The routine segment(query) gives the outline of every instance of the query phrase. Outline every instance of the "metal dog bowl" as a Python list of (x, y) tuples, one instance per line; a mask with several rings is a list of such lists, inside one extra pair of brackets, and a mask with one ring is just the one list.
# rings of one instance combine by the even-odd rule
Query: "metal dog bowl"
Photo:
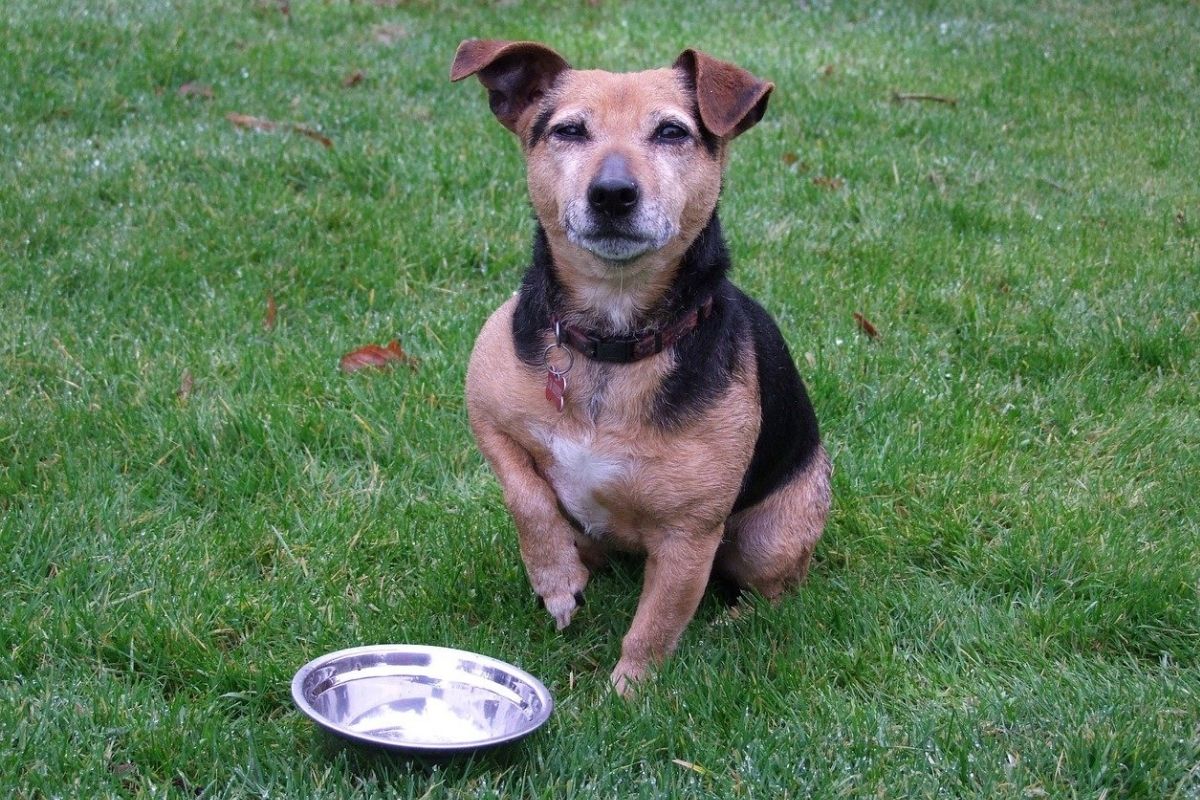
[(470, 751), (515, 741), (533, 732), (550, 717), (554, 701), (543, 683), (525, 671), (497, 659), (455, 649), (416, 645), (378, 645), (345, 649), (316, 658), (297, 671), (291, 686), (293, 699), (298, 708), (322, 728), (355, 742), (389, 749), (432, 754)]

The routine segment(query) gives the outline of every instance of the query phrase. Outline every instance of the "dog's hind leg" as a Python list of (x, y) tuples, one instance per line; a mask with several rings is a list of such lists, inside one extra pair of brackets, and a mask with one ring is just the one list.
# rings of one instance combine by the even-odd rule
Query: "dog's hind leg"
[(823, 531), (830, 505), (830, 462), (823, 448), (819, 448), (809, 464), (786, 484), (778, 488), (756, 505), (731, 517), (726, 524), (727, 535), (716, 556), (715, 566), (718, 572), (744, 588), (753, 590), (773, 601), (806, 578), (809, 564), (814, 548)]

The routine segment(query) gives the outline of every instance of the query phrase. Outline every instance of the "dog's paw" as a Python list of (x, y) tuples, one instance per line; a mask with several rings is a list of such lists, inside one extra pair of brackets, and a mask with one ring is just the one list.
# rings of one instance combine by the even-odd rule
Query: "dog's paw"
[(615, 667), (610, 677), (610, 681), (615, 691), (624, 699), (631, 699), (634, 695), (638, 686), (644, 679), (647, 671), (645, 665), (636, 663), (628, 659), (622, 658)]
[(578, 592), (572, 595), (568, 594), (559, 594), (547, 596), (539, 596), (540, 601), (554, 620), (557, 630), (562, 630), (568, 626), (577, 608), (582, 605), (582, 593)]
[(541, 581), (543, 587), (538, 592), (539, 601), (555, 621), (557, 630), (562, 630), (568, 626), (576, 610), (584, 605), (583, 591), (590, 573), (579, 563), (577, 568), (573, 568), (565, 575), (556, 580)]

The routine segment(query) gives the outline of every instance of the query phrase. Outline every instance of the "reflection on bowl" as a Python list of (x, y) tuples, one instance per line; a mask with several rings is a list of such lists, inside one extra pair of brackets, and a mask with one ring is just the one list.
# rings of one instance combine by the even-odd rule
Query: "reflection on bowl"
[(475, 750), (514, 741), (534, 731), (549, 718), (554, 702), (543, 684), (527, 672), (499, 660), (461, 650), (419, 645), (378, 645), (341, 650), (313, 660), (298, 671), (292, 682), (292, 696), (298, 708), (322, 727), (338, 735), (363, 744), (414, 752), (443, 753)]

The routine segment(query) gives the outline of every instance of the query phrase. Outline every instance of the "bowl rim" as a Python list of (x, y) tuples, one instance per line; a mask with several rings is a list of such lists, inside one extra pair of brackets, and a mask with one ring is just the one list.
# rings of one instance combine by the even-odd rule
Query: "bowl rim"
[[(392, 750), (420, 753), (441, 754), (473, 751), (497, 746), (521, 739), (537, 730), (548, 720), (554, 710), (554, 698), (542, 681), (525, 670), (503, 660), (463, 649), (432, 645), (394, 643), (390, 644), (361, 645), (328, 652), (305, 663), (294, 675), (291, 682), (291, 694), (294, 705), (322, 729), (361, 744)], [(527, 683), (542, 702), (542, 709), (530, 721), (528, 726), (517, 731), (485, 739), (462, 742), (419, 742), (409, 743), (369, 735), (343, 726), (319, 713), (308, 701), (303, 690), (304, 683), (310, 673), (337, 660), (358, 655), (386, 655), (393, 653), (418, 654), (422, 653), (459, 658), (501, 670)]]

